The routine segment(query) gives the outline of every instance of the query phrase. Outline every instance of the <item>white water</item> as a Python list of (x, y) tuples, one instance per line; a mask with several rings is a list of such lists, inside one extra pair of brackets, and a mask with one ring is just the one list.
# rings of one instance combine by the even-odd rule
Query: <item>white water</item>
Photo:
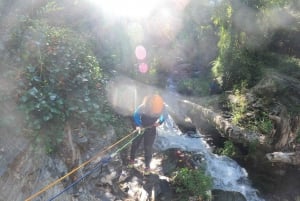
[(192, 138), (180, 132), (178, 128), (175, 125), (171, 118), (163, 125), (159, 127), (158, 131), (158, 135), (154, 144), (154, 148), (158, 150), (166, 150), (172, 148), (178, 148), (187, 151), (191, 151), (202, 154), (205, 159), (207, 169), (206, 170), (207, 174), (213, 177), (214, 189), (219, 189), (227, 191), (233, 191), (242, 193), (248, 201), (264, 201), (257, 196), (257, 190), (252, 187), (250, 182), (248, 178), (248, 174), (246, 170), (238, 165), (235, 161), (225, 156), (219, 156), (212, 153), (211, 149), (207, 143), (201, 138)]

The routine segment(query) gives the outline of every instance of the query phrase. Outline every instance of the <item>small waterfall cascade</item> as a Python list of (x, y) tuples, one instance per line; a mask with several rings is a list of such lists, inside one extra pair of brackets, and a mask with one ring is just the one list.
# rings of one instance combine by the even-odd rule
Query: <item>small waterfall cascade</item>
[(242, 193), (248, 201), (262, 201), (264, 200), (257, 195), (257, 190), (252, 187), (250, 182), (248, 178), (248, 174), (246, 170), (238, 165), (238, 163), (230, 158), (225, 156), (220, 156), (212, 153), (212, 149), (210, 147), (203, 138), (201, 134), (199, 134), (200, 138), (193, 138), (189, 136), (182, 133), (178, 128), (174, 122), (171, 117), (162, 125), (158, 129), (158, 135), (154, 144), (154, 148), (161, 151), (173, 148), (177, 148), (186, 151), (194, 152), (203, 155), (205, 160), (207, 169), (206, 170), (207, 174), (213, 177), (214, 189), (218, 189), (228, 191), (233, 191)]

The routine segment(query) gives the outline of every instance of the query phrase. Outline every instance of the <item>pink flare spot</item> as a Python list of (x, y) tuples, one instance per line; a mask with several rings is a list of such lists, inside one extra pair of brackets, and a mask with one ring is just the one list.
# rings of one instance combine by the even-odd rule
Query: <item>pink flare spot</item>
[(147, 55), (146, 50), (143, 46), (139, 45), (140, 46), (137, 46), (135, 50), (135, 54), (137, 58), (137, 59), (142, 60), (146, 58), (146, 53)]
[(148, 70), (148, 65), (146, 63), (143, 63), (139, 64), (139, 71), (142, 73), (146, 73)]

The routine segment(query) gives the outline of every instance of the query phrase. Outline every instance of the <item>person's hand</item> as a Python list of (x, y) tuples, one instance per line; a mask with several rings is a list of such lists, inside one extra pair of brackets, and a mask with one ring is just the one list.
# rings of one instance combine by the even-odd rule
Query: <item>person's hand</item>
[(136, 129), (139, 135), (140, 134), (141, 134), (142, 127), (138, 126), (137, 125)]
[(160, 125), (160, 123), (159, 122), (156, 122), (152, 125), (155, 127), (161, 126)]

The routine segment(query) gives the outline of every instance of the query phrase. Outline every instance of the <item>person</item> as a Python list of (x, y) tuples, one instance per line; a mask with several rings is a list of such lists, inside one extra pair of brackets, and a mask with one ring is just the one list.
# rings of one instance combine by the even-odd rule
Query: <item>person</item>
[(145, 97), (142, 104), (137, 107), (133, 115), (133, 121), (137, 131), (139, 132), (144, 131), (144, 133), (139, 135), (138, 137), (133, 140), (131, 147), (129, 161), (129, 167), (131, 168), (134, 166), (136, 153), (143, 139), (144, 145), (144, 166), (145, 164), (144, 174), (146, 175), (150, 174), (150, 165), (152, 158), (153, 146), (157, 132), (156, 127), (160, 126), (167, 118), (164, 102), (162, 97), (156, 94), (150, 95)]

